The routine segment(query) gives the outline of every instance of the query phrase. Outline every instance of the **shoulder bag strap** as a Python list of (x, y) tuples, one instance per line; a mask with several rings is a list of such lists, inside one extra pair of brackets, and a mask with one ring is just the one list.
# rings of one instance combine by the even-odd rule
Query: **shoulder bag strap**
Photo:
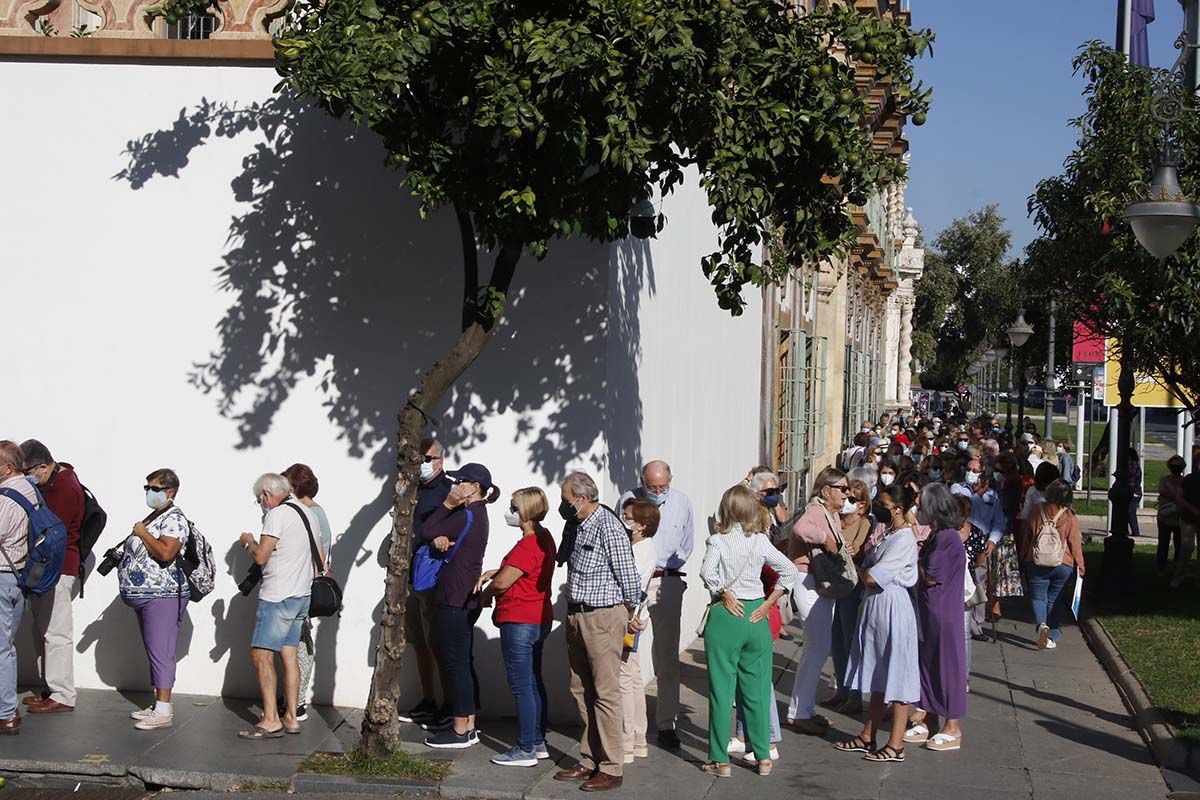
[(467, 517), (466, 522), (460, 535), (446, 555), (444, 562), (448, 563), (456, 552), (460, 545), (465, 539), (473, 522), (473, 512), (468, 508), (464, 508)]
[(323, 575), (325, 571), (324, 564), (320, 551), (316, 543), (313, 533), (312, 528), (307, 516), (299, 506), (292, 502), (288, 502), (284, 504), (292, 508), (299, 514), (301, 518), (308, 535), (313, 563), (317, 575)]

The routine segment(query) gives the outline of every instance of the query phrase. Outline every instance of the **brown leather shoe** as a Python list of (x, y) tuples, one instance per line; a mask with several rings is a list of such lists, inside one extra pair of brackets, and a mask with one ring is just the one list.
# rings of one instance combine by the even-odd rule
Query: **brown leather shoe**
[(52, 699), (47, 699), (40, 702), (36, 702), (32, 703), (27, 707), (28, 713), (54, 713), (73, 712), (75, 707), (62, 704)]
[(590, 792), (597, 791), (605, 791), (619, 788), (622, 784), (622, 776), (614, 776), (601, 772), (579, 786), (581, 790)]
[(40, 703), (48, 700), (50, 696), (48, 692), (31, 694), (25, 697), (21, 701), (23, 705), (28, 706), (36, 703)]
[(588, 769), (581, 764), (577, 764), (572, 768), (560, 771), (553, 776), (554, 779), (560, 781), (585, 781), (591, 778), (597, 774), (597, 770)]
[(0, 735), (18, 735), (20, 731), (20, 718), (19, 714), (15, 714), (12, 718), (0, 720)]

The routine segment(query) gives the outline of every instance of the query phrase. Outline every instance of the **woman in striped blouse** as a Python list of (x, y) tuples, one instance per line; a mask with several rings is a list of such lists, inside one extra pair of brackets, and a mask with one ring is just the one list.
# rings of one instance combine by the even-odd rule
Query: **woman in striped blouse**
[[(796, 583), (796, 566), (773, 546), (765, 532), (770, 528), (770, 514), (753, 491), (740, 483), (725, 492), (720, 505), (716, 528), (718, 533), (709, 537), (700, 576), (713, 597), (704, 633), (709, 680), (709, 760), (702, 769), (719, 777), (730, 777), (729, 751), (730, 719), (736, 693), (740, 691), (744, 705), (748, 749), (756, 756), (759, 775), (768, 775), (774, 765), (770, 758), (769, 703), (774, 702), (771, 681), (773, 647), (768, 619), (771, 606)], [(760, 574), (765, 564), (780, 574), (773, 591), (765, 598)]]

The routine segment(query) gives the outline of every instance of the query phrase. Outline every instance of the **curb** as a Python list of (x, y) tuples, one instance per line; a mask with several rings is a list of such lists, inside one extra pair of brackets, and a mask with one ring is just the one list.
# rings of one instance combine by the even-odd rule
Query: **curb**
[(1160, 768), (1168, 774), (1168, 782), (1173, 790), (1200, 791), (1200, 747), (1186, 744), (1176, 739), (1172, 730), (1113, 641), (1107, 630), (1099, 620), (1087, 615), (1079, 624), (1093, 651), (1118, 689), (1125, 703), (1132, 713), (1134, 727), (1146, 742)]

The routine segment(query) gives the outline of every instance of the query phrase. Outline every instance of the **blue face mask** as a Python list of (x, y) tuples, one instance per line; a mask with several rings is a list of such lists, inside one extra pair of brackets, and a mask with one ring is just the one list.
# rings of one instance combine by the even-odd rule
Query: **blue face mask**
[(923, 454), (919, 453), (912, 453), (911, 457), (915, 463), (920, 463), (923, 458)]
[(941, 480), (943, 476), (943, 471), (941, 470), (935, 469), (930, 471), (930, 477), (935, 480)]
[(761, 500), (762, 505), (770, 509), (774, 508), (779, 504), (780, 498), (778, 494), (771, 494), (763, 497)]
[(648, 490), (645, 490), (645, 498), (651, 502), (655, 503), (657, 505), (662, 505), (665, 501), (669, 493), (669, 489), (665, 492), (659, 493), (652, 492)]
[(166, 492), (162, 491), (147, 490), (146, 495), (146, 503), (149, 508), (156, 510), (164, 506), (169, 502), (169, 498)]

